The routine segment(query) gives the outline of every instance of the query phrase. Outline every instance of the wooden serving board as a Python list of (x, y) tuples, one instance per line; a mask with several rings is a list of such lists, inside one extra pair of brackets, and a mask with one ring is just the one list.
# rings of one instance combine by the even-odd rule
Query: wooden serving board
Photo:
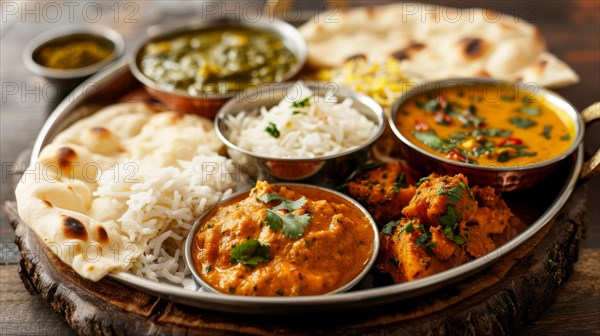
[(246, 316), (213, 312), (181, 305), (138, 291), (109, 278), (94, 283), (80, 277), (41, 244), (34, 232), (18, 218), (15, 202), (5, 203), (5, 210), (16, 231), (16, 241), (21, 251), (20, 276), (30, 294), (39, 295), (80, 334), (209, 334), (238, 333), (265, 334), (278, 333), (295, 334), (300, 333), (323, 334), (371, 334), (390, 333), (412, 335), (424, 333), (439, 334), (500, 334), (513, 333), (533, 320), (555, 300), (561, 284), (571, 273), (578, 256), (579, 242), (583, 233), (587, 208), (586, 189), (585, 185), (578, 187), (556, 218), (531, 239), (489, 268), (466, 280), (436, 292), (412, 299), (364, 310), (288, 316)]

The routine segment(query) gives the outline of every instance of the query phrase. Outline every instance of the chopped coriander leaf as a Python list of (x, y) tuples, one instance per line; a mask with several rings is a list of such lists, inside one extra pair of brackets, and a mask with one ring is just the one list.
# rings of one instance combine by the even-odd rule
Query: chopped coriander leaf
[(511, 157), (507, 151), (500, 153), (497, 158), (497, 161), (503, 163), (509, 161)]
[(436, 246), (437, 244), (436, 242), (430, 241), (432, 242), (428, 242), (425, 248), (425, 249), (427, 253), (427, 254), (432, 255), (433, 253), (431, 249), (432, 248)]
[(560, 140), (561, 140), (565, 141), (570, 139), (570, 134), (567, 134), (562, 136), (561, 135)]
[(441, 225), (454, 229), (457, 227), (461, 217), (459, 212), (457, 211), (453, 205), (447, 205), (447, 209), (446, 207), (447, 212), (446, 214), (439, 217), (438, 219)]
[(503, 101), (508, 102), (514, 102), (516, 98), (515, 96), (502, 96), (499, 98)]
[(254, 267), (261, 263), (266, 262), (272, 259), (269, 251), (271, 246), (265, 242), (264, 244), (257, 240), (249, 240), (234, 247), (231, 252), (230, 262), (231, 264), (240, 263), (249, 266)]
[(469, 195), (473, 200), (474, 198), (474, 197), (471, 190), (468, 185), (465, 185), (462, 181), (458, 183), (460, 184), (459, 185), (465, 189), (466, 189)]
[(231, 287), (228, 289), (229, 293), (233, 294), (234, 292), (235, 294), (235, 288)]
[(519, 112), (530, 116), (539, 116), (541, 112), (539, 107), (523, 107), (516, 110)]
[(430, 177), (428, 176), (426, 177), (424, 177), (419, 180), (416, 185), (419, 186), (426, 181), (429, 181), (430, 179)]
[(447, 238), (455, 243), (459, 245), (462, 245), (465, 241), (463, 237), (458, 234), (454, 234), (453, 230), (451, 228), (447, 227), (444, 229), (445, 237)]
[(301, 100), (292, 102), (291, 107), (305, 107), (310, 105), (310, 100), (312, 97), (312, 95)]
[(455, 147), (450, 141), (443, 139), (438, 137), (434, 131), (422, 132), (416, 131), (412, 131), (413, 136), (418, 140), (428, 146), (437, 151), (443, 151), (445, 152)]
[(418, 227), (421, 231), (422, 233), (422, 235), (420, 236), (415, 240), (415, 244), (419, 247), (423, 245), (431, 238), (431, 234), (428, 229), (422, 225)]
[(433, 112), (439, 109), (439, 104), (436, 98), (434, 98), (429, 100), (422, 105), (422, 108), (429, 112)]
[(408, 186), (408, 184), (405, 179), (405, 175), (403, 173), (399, 173), (401, 174), (398, 174), (395, 180), (395, 183), (392, 189), (395, 193), (398, 193), (401, 188), (407, 188)]
[(276, 124), (272, 123), (274, 122), (269, 122), (268, 126), (265, 129), (265, 131), (275, 138), (279, 138), (280, 137), (280, 133), (278, 129), (277, 128)]
[(265, 221), (273, 231), (277, 232), (279, 229), (283, 228), (282, 233), (287, 237), (291, 239), (298, 239), (302, 237), (304, 233), (304, 226), (307, 226), (310, 222), (310, 214), (306, 213), (301, 215), (297, 215), (290, 213), (283, 214), (278, 210), (284, 210), (288, 212), (302, 208), (306, 203), (306, 199), (303, 197), (295, 201), (292, 201), (275, 193), (270, 193), (264, 195), (259, 199), (265, 203), (268, 203), (274, 200), (278, 200), (282, 202), (272, 209), (266, 208)]
[(529, 105), (535, 101), (533, 98), (525, 97), (523, 98), (522, 99), (522, 103), (526, 105)]
[(447, 195), (448, 197), (448, 201), (454, 203), (458, 202), (460, 199), (462, 195), (463, 190), (465, 189), (465, 185), (462, 183), (458, 183), (460, 184), (450, 189), (446, 189), (442, 187), (437, 191), (436, 195)]
[(413, 222), (411, 219), (400, 231), (400, 232), (404, 232), (409, 233), (413, 231), (414, 231)]
[(458, 140), (462, 140), (466, 138), (467, 134), (466, 132), (454, 132), (449, 136), (453, 139)]
[(294, 111), (293, 110), (292, 115), (302, 114), (303, 112), (298, 111)]
[(509, 117), (509, 122), (519, 128), (526, 129), (530, 127), (534, 126), (538, 123), (530, 119), (526, 118), (515, 117), (511, 117), (510, 119)]
[(271, 229), (276, 232), (279, 228), (283, 227), (282, 234), (288, 238), (293, 239), (298, 239), (302, 237), (304, 233), (304, 226), (307, 226), (310, 222), (310, 215), (306, 213), (302, 215), (296, 215), (289, 213), (284, 215), (278, 211), (267, 209), (265, 220)]
[(290, 211), (297, 210), (303, 207), (307, 202), (305, 197), (302, 197), (296, 201), (292, 201), (276, 193), (271, 193), (261, 196), (260, 200), (266, 203), (276, 200), (282, 202), (277, 206), (272, 209), (275, 210), (285, 210)]
[(396, 258), (392, 257), (389, 259), (392, 264), (396, 267), (398, 267), (399, 263), (399, 260)]
[(385, 225), (381, 231), (382, 234), (390, 236), (391, 234), (392, 236), (393, 229), (401, 222), (399, 221), (390, 221)]
[(552, 125), (545, 125), (542, 133), (540, 134), (543, 136), (547, 139), (550, 140), (551, 138), (551, 134), (550, 134), (552, 130)]

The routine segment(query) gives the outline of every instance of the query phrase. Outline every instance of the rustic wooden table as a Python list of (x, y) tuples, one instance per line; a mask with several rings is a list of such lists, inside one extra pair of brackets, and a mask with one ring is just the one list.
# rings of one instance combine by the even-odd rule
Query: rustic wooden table
[[(2, 1), (0, 29), (0, 69), (2, 101), (0, 111), (0, 160), (2, 167), (0, 191), (0, 203), (14, 198), (13, 182), (14, 172), (24, 164), (27, 158), (19, 154), (31, 146), (48, 113), (59, 103), (55, 87), (36, 77), (26, 70), (21, 59), (21, 53), (26, 43), (39, 33), (54, 27), (71, 23), (100, 24), (112, 27), (122, 33), (129, 47), (152, 26), (167, 21), (175, 21), (207, 8), (212, 4), (197, 1), (174, 5), (170, 3), (137, 1), (73, 3)], [(482, 1), (460, 1), (454, 5), (485, 7), (522, 17), (537, 25), (546, 39), (549, 49), (572, 66), (581, 77), (581, 83), (559, 91), (580, 110), (600, 99), (600, 2), (596, 0), (550, 1), (501, 1), (493, 3)], [(522, 331), (526, 334), (561, 334), (570, 330), (580, 334), (600, 334), (600, 206), (600, 177), (590, 180), (588, 223), (587, 233), (582, 245), (579, 260), (571, 277), (565, 284), (555, 303), (535, 322)], [(13, 230), (2, 213), (0, 228), (0, 334), (73, 334), (67, 324), (36, 296), (30, 296), (21, 283), (17, 272), (18, 252), (13, 242)], [(588, 129), (585, 141), (587, 151), (592, 152), (600, 146), (600, 125), (596, 124)], [(312, 7), (322, 5), (314, 1), (297, 15), (289, 15), (299, 21), (308, 18), (314, 13)], [(356, 1), (347, 1), (352, 5), (361, 5)], [(238, 8), (244, 10), (243, 2)]]

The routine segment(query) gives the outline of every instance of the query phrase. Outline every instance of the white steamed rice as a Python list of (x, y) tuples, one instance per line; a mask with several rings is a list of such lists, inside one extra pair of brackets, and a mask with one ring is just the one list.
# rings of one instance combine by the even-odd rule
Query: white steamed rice
[[(287, 96), (277, 105), (269, 109), (261, 107), (258, 115), (242, 112), (234, 116), (230, 115), (225, 121), (230, 129), (230, 141), (240, 147), (257, 154), (281, 158), (316, 158), (339, 153), (361, 145), (371, 139), (377, 131), (376, 124), (352, 107), (353, 101), (349, 98), (339, 103), (332, 94), (328, 94), (324, 97), (314, 96), (313, 92), (301, 83), (297, 83), (296, 90), (290, 90)], [(265, 130), (270, 123), (275, 124), (280, 134), (278, 139)], [(291, 103), (309, 98), (309, 105), (305, 107), (293, 107)], [(297, 97), (292, 98), (292, 94)]]
[[(125, 234), (129, 235), (131, 240), (141, 242), (143, 247), (129, 272), (138, 276), (155, 281), (165, 281), (186, 286), (193, 281), (189, 278), (190, 272), (184, 261), (183, 243), (194, 221), (208, 208), (230, 194), (235, 186), (234, 176), (224, 173), (233, 171), (233, 161), (206, 150), (206, 154), (199, 154), (187, 162), (179, 161), (179, 167), (148, 168), (137, 162), (140, 168), (134, 177), (124, 164), (119, 167), (124, 171), (115, 170), (115, 174), (103, 176), (94, 195), (100, 197), (110, 197), (114, 206), (119, 209), (124, 209), (124, 213), (117, 220)], [(136, 179), (136, 183), (127, 182), (125, 178)], [(213, 172), (218, 166), (218, 174)], [(118, 182), (113, 179), (118, 176)]]

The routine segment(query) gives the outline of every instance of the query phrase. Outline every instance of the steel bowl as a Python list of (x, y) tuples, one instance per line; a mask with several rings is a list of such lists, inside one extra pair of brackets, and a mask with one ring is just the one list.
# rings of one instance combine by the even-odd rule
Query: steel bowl
[[(26, 46), (23, 52), (23, 60), (25, 65), (31, 72), (44, 78), (49, 82), (57, 86), (63, 95), (69, 92), (83, 81), (108, 65), (120, 57), (123, 53), (125, 48), (125, 44), (121, 35), (114, 30), (107, 27), (96, 25), (70, 25), (56, 28), (45, 32), (32, 39)], [(94, 64), (80, 68), (70, 69), (54, 69), (41, 65), (36, 59), (36, 55), (41, 48), (53, 43), (75, 37), (79, 38), (83, 35), (88, 35), (114, 46), (112, 54), (103, 60)]]
[(225, 17), (206, 21), (200, 23), (194, 22), (174, 27), (160, 29), (136, 47), (129, 60), (130, 68), (133, 74), (145, 87), (149, 94), (169, 108), (179, 111), (196, 114), (211, 118), (215, 116), (221, 106), (240, 91), (230, 91), (223, 93), (192, 95), (188, 91), (179, 89), (171, 90), (165, 89), (143, 74), (140, 67), (141, 54), (148, 43), (187, 33), (213, 29), (217, 27), (243, 27), (257, 29), (277, 35), (282, 40), (284, 44), (297, 57), (297, 62), (284, 77), (283, 81), (289, 80), (298, 74), (306, 62), (307, 54), (307, 46), (305, 40), (297, 29), (284, 21), (275, 18), (255, 20), (250, 21), (241, 17), (237, 19), (229, 19)]
[[(388, 120), (393, 132), (399, 140), (400, 149), (403, 156), (411, 165), (427, 171), (433, 171), (445, 174), (454, 174), (461, 173), (468, 177), (470, 183), (493, 186), (499, 191), (513, 191), (528, 188), (540, 182), (550, 173), (555, 170), (559, 162), (572, 154), (579, 146), (583, 140), (584, 134), (584, 122), (576, 108), (571, 105), (568, 101), (556, 93), (538, 86), (531, 83), (515, 83), (491, 79), (469, 78), (459, 78), (429, 82), (415, 87), (403, 94), (394, 105)], [(549, 104), (553, 105), (567, 114), (575, 128), (575, 136), (570, 147), (559, 155), (544, 161), (527, 165), (508, 167), (480, 166), (467, 163), (463, 163), (440, 157), (423, 149), (404, 136), (396, 126), (396, 122), (401, 116), (399, 112), (403, 104), (414, 96), (429, 92), (434, 92), (442, 88), (460, 86), (465, 87), (484, 84), (513, 88), (519, 92), (528, 92), (535, 97), (543, 99)]]
[[(367, 210), (354, 199), (342, 193), (329, 189), (313, 185), (292, 183), (275, 183), (271, 186), (278, 187), (288, 187), (292, 189), (295, 187), (300, 187), (314, 189), (318, 190), (322, 192), (332, 194), (344, 200), (362, 212), (369, 222), (373, 231), (373, 241), (371, 253), (361, 272), (357, 275), (349, 282), (326, 294), (332, 294), (346, 292), (359, 283), (372, 267), (377, 259), (380, 246), (379, 230), (376, 223)], [(202, 288), (212, 293), (223, 294), (202, 279), (197, 270), (193, 260), (192, 246), (197, 232), (201, 229), (206, 217), (212, 215), (214, 211), (217, 207), (239, 199), (244, 195), (248, 195), (249, 190), (245, 190), (236, 193), (228, 197), (206, 211), (196, 220), (189, 232), (184, 245), (184, 255), (186, 263), (191, 272), (194, 279)]]
[(254, 181), (259, 179), (271, 182), (286, 181), (301, 181), (317, 185), (334, 187), (338, 185), (360, 165), (369, 159), (372, 145), (383, 133), (386, 126), (384, 110), (372, 98), (345, 88), (340, 87), (332, 83), (326, 83), (306, 82), (305, 85), (317, 95), (324, 98), (329, 91), (340, 101), (350, 97), (353, 101), (353, 107), (377, 125), (377, 132), (366, 142), (360, 146), (346, 150), (341, 153), (314, 158), (281, 158), (258, 154), (239, 147), (229, 139), (230, 129), (225, 121), (228, 116), (234, 116), (242, 112), (257, 115), (260, 107), (270, 108), (276, 105), (283, 99), (290, 88), (298, 83), (291, 82), (268, 85), (242, 92), (223, 106), (216, 116), (215, 121), (215, 129), (220, 139), (225, 143), (230, 157), (239, 165), (239, 169), (247, 180)]

